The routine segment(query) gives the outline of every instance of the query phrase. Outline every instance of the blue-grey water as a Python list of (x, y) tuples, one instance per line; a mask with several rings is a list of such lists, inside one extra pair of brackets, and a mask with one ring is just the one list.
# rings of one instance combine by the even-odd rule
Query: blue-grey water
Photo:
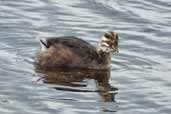
[[(0, 0), (0, 114), (86, 114), (167, 114), (171, 113), (171, 0)], [(104, 84), (98, 85), (96, 79), (86, 78), (74, 83), (68, 84), (60, 82), (52, 83), (45, 83), (41, 80), (39, 75), (35, 70), (33, 63), (33, 59), (36, 52), (40, 46), (37, 37), (71, 35), (80, 37), (94, 45), (99, 41), (102, 34), (108, 30), (118, 32), (119, 36), (119, 53), (112, 56), (112, 66), (110, 76), (106, 85)]]

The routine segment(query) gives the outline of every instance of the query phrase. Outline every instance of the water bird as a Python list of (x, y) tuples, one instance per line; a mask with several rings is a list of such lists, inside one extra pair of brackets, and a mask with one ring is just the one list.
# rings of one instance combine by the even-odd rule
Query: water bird
[(96, 47), (87, 42), (80, 38), (73, 36), (50, 37), (48, 37), (44, 39), (39, 39), (41, 46), (40, 50), (38, 50), (37, 54), (36, 52), (35, 61), (36, 66), (42, 69), (46, 70), (60, 68), (65, 69), (63, 68), (70, 69), (86, 69), (105, 70), (109, 70), (110, 68), (111, 61), (111, 57), (114, 52), (118, 52), (118, 35), (116, 32), (108, 31), (103, 34), (100, 41), (98, 42)]

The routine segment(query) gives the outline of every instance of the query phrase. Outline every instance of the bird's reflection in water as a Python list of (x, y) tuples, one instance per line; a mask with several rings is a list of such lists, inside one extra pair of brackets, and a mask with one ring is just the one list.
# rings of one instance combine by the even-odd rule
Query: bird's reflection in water
[[(118, 89), (114, 87), (109, 84), (110, 72), (109, 70), (107, 71), (92, 70), (78, 69), (64, 69), (66, 68), (51, 70), (42, 70), (38, 68), (36, 68), (36, 71), (44, 75), (40, 78), (42, 79), (44, 83), (61, 85), (68, 86), (71, 88), (59, 87), (54, 87), (54, 89), (64, 91), (81, 92), (97, 92), (101, 97), (104, 102), (115, 102), (115, 96), (117, 93), (117, 91)], [(84, 87), (88, 86), (83, 81), (87, 79), (92, 79), (95, 81), (96, 85), (96, 90), (84, 90), (76, 88), (78, 87)]]

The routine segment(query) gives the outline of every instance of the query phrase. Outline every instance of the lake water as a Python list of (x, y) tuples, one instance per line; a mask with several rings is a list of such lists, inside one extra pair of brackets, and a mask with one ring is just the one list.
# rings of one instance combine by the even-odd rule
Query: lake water
[[(165, 114), (171, 114), (171, 0), (83, 0), (0, 0), (0, 114), (7, 114), (80, 114)], [(119, 36), (119, 54), (113, 55), (111, 72), (102, 75), (108, 75), (108, 79), (97, 80), (93, 78), (79, 78), (80, 74), (75, 73), (58, 80), (53, 82), (53, 79), (45, 80), (40, 79), (40, 74), (36, 72), (33, 64), (34, 60), (34, 56), (40, 45), (35, 37), (51, 36), (72, 35), (80, 37), (94, 45), (99, 41), (102, 34), (108, 30), (118, 32)], [(61, 80), (67, 80), (65, 84), (59, 81)], [(100, 76), (102, 74), (90, 74)], [(72, 76), (77, 76), (74, 80)], [(105, 81), (103, 84), (99, 81)]]

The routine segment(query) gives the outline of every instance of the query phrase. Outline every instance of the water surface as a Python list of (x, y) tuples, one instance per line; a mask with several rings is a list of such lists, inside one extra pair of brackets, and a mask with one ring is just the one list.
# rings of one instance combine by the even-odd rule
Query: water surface
[[(65, 113), (76, 114), (102, 114), (106, 113), (113, 114), (113, 113), (120, 114), (126, 113), (127, 114), (170, 114), (171, 110), (171, 58), (171, 12), (171, 1), (169, 0), (110, 0), (72, 0), (72, 2), (69, 0), (0, 0), (0, 113), (5, 114), (52, 114), (56, 113), (61, 114)], [(119, 45), (120, 53), (114, 56), (113, 55), (111, 73), (101, 73), (108, 78), (100, 80), (90, 76), (102, 76), (98, 74), (88, 74), (87, 77), (79, 78), (81, 74), (71, 74), (76, 78), (70, 78), (70, 72), (66, 74), (64, 73), (60, 80), (65, 80), (66, 83), (51, 81), (51, 77), (45, 81), (39, 78), (41, 74), (36, 73), (33, 64), (33, 58), (37, 50), (40, 47), (36, 37), (68, 35), (72, 35), (81, 37), (94, 45), (98, 42), (102, 34), (109, 30), (118, 32), (120, 37)]]

